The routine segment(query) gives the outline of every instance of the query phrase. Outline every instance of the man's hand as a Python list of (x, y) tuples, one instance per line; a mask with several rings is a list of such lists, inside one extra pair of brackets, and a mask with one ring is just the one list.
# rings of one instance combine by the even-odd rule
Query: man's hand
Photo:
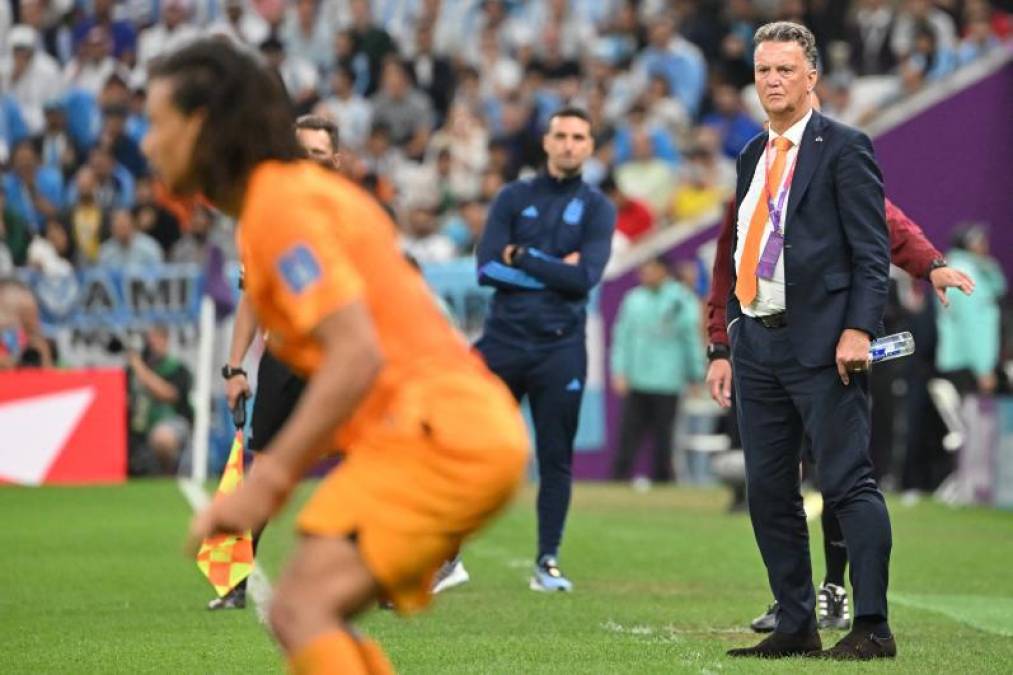
[(225, 385), (225, 392), (229, 409), (234, 409), (237, 403), (240, 398), (249, 398), (251, 394), (251, 390), (246, 375), (238, 374), (226, 380)]
[(234, 493), (216, 498), (212, 505), (195, 515), (192, 519), (184, 550), (188, 557), (195, 557), (204, 539), (210, 536), (221, 534), (237, 534), (254, 529), (265, 523), (281, 508), (295, 484), (295, 477), (265, 451), (257, 460), (248, 475)]
[(512, 259), (515, 252), (518, 246), (513, 244), (508, 244), (503, 250), (501, 257), (505, 264), (512, 265)]
[(946, 288), (959, 288), (964, 294), (969, 296), (973, 291), (976, 283), (966, 274), (950, 267), (940, 267), (930, 272), (929, 278), (936, 294), (944, 307), (948, 307), (949, 303), (946, 294)]
[(846, 387), (850, 382), (849, 372), (864, 372), (868, 370), (869, 362), (870, 336), (863, 331), (855, 329), (845, 329), (840, 338), (836, 350), (836, 365), (842, 382)]
[(574, 265), (578, 265), (580, 260), (580, 253), (576, 251), (567, 255), (563, 258), (563, 262), (569, 264)]
[(628, 394), (629, 388), (627, 379), (621, 375), (614, 375), (612, 381), (613, 389), (617, 396), (624, 397)]
[(722, 408), (729, 408), (731, 403), (732, 369), (730, 359), (716, 358), (710, 362), (706, 376), (706, 381), (709, 388), (712, 399)]
[(991, 372), (986, 374), (978, 376), (977, 380), (979, 391), (982, 394), (988, 396), (994, 393), (998, 385), (998, 380), (996, 374)]

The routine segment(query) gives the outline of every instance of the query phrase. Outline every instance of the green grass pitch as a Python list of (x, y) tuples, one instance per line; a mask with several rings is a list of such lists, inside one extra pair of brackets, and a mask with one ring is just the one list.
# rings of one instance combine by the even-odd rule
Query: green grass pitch
[[(384, 645), (398, 670), (405, 673), (650, 673), (801, 672), (1010, 673), (1013, 663), (1013, 513), (949, 508), (926, 502), (908, 508), (891, 501), (894, 532), (891, 590), (891, 619), (901, 654), (895, 662), (857, 665), (828, 664), (799, 659), (771, 663), (728, 660), (723, 651), (755, 640), (744, 628), (769, 602), (766, 581), (746, 516), (724, 514), (726, 496), (719, 490), (657, 489), (642, 495), (622, 486), (577, 485), (561, 561), (577, 586), (573, 595), (541, 595), (526, 590), (534, 539), (533, 492), (527, 489), (508, 512), (464, 550), (472, 582), (439, 598), (430, 612), (408, 620), (373, 611), (358, 624)], [(4, 516), (0, 548), (0, 673), (281, 673), (285, 665), (253, 611), (210, 613), (202, 608), (213, 592), (192, 563), (179, 553), (190, 509), (173, 481), (152, 481), (107, 488), (0, 488), (0, 511)], [(265, 536), (260, 563), (274, 579), (293, 540), (291, 524), (296, 508), (292, 505)], [(822, 550), (814, 536), (814, 568), (822, 572)], [(306, 484), (295, 502), (303, 500), (314, 485)], [(831, 643), (842, 634), (826, 632), (824, 642)]]

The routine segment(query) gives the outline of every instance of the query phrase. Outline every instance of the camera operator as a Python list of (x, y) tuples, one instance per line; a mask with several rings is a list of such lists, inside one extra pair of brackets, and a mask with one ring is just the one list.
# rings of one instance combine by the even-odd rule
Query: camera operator
[(156, 324), (145, 331), (143, 345), (130, 343), (126, 346), (129, 371), (129, 425), (130, 453), (129, 470), (132, 475), (154, 475), (175, 473), (180, 458), (189, 441), (193, 419), (193, 411), (189, 401), (193, 380), (191, 373), (181, 361), (169, 354), (169, 333), (167, 327)]

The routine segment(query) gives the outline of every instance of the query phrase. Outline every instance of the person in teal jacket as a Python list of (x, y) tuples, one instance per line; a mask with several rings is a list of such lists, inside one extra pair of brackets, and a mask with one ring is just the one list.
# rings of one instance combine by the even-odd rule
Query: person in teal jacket
[(954, 382), (962, 392), (976, 391), (986, 395), (993, 393), (997, 385), (996, 373), (1000, 354), (1000, 301), (1007, 288), (1006, 279), (998, 263), (989, 254), (989, 242), (986, 228), (980, 225), (971, 225), (959, 229), (954, 238), (954, 248), (947, 254), (950, 267), (966, 273), (975, 281), (975, 292), (969, 296), (957, 294), (951, 298), (948, 311), (937, 312), (938, 338), (936, 365), (941, 374)]
[(690, 383), (699, 381), (704, 377), (705, 363), (702, 341), (700, 303), (691, 290), (671, 278), (666, 261), (659, 258), (644, 263), (640, 269), (640, 285), (629, 292), (623, 299), (614, 329), (611, 362), (613, 389), (623, 400), (619, 447), (613, 466), (613, 477), (618, 480), (629, 479), (636, 455), (644, 435), (649, 434), (653, 441), (652, 479), (661, 483), (674, 480), (671, 458), (673, 427), (680, 395)]

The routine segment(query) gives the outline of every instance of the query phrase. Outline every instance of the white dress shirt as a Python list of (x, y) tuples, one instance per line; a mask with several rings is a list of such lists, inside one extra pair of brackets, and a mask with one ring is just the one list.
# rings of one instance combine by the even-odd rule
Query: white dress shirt
[[(768, 133), (768, 143), (758, 161), (748, 190), (737, 212), (737, 244), (734, 258), (735, 270), (739, 269), (750, 221), (760, 199), (765, 197), (765, 185), (767, 166), (767, 151), (774, 153), (773, 142), (779, 135), (771, 129)], [(750, 305), (742, 307), (743, 314), (754, 317), (779, 313), (786, 310), (784, 259), (786, 253), (782, 250), (777, 262), (773, 278), (769, 280), (758, 278), (756, 299)], [(788, 175), (796, 160), (804, 131), (812, 115), (811, 109), (805, 116), (784, 132), (783, 136), (787, 137), (792, 143), (787, 155), (782, 176), (782, 186), (787, 181)], [(760, 258), (773, 229), (771, 220), (768, 216), (760, 246)], [(781, 232), (785, 235), (787, 226), (786, 218), (790, 192), (790, 188), (784, 198)], [(772, 196), (776, 202), (780, 190)], [(773, 155), (770, 159), (771, 166), (774, 161)]]

